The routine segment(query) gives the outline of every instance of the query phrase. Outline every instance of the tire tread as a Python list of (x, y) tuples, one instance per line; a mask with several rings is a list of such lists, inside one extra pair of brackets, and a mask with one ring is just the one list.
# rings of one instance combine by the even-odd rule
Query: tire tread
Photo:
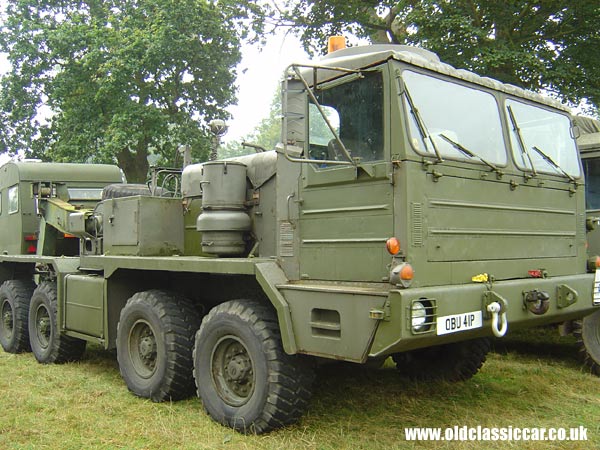
[(29, 304), (35, 287), (33, 280), (27, 279), (6, 280), (0, 287), (0, 291), (7, 296), (11, 296), (13, 300), (13, 328), (14, 338), (11, 346), (7, 348), (3, 346), (4, 350), (10, 353), (19, 353), (31, 351), (28, 329)]
[[(600, 353), (600, 310), (591, 315), (579, 320), (574, 320), (572, 324), (573, 328), (573, 336), (575, 337), (578, 350), (577, 355), (586, 371), (600, 377), (600, 361), (598, 357)], [(592, 327), (592, 329), (586, 329), (586, 327)], [(587, 332), (587, 336), (583, 335)], [(594, 349), (596, 355), (594, 357)], [(589, 348), (592, 346), (596, 348)]]
[(165, 344), (167, 355), (165, 376), (160, 382), (157, 388), (148, 394), (137, 388), (126, 372), (124, 360), (126, 356), (117, 351), (117, 357), (121, 374), (131, 392), (139, 396), (146, 397), (156, 402), (184, 399), (194, 395), (195, 388), (192, 376), (192, 352), (195, 333), (199, 326), (201, 318), (200, 313), (190, 300), (167, 291), (159, 290), (150, 290), (133, 294), (122, 311), (117, 330), (118, 337), (122, 332), (122, 323), (129, 309), (139, 305), (149, 306), (157, 315), (163, 326)]
[[(194, 362), (197, 357), (197, 350), (204, 337), (208, 324), (216, 320), (221, 316), (235, 316), (242, 320), (258, 335), (270, 368), (268, 375), (269, 388), (264, 409), (253, 423), (244, 423), (235, 417), (223, 417), (215, 414), (206, 408), (206, 402), (203, 403), (208, 413), (217, 421), (241, 432), (258, 434), (295, 423), (302, 417), (308, 407), (312, 394), (311, 385), (314, 379), (314, 373), (307, 361), (296, 355), (288, 355), (283, 350), (278, 323), (273, 310), (260, 302), (252, 300), (233, 300), (221, 304), (212, 309), (205, 317), (196, 335), (196, 344), (194, 348)], [(194, 364), (194, 372), (199, 398), (201, 394), (196, 364)]]
[(469, 340), (406, 352), (393, 354), (392, 358), (396, 364), (398, 372), (409, 379), (417, 381), (424, 381), (441, 380), (451, 382), (465, 381), (471, 378), (479, 371), (486, 359), (486, 355), (491, 349), (491, 341), (485, 337)]
[[(39, 284), (32, 296), (41, 295), (45, 296), (48, 301), (49, 311), (51, 318), (54, 336), (50, 343), (51, 350), (47, 353), (37, 351), (34, 344), (32, 347), (33, 352), (39, 363), (46, 364), (52, 363), (59, 364), (69, 362), (78, 361), (82, 356), (85, 350), (86, 345), (86, 341), (66, 335), (60, 333), (57, 325), (57, 307), (58, 305), (56, 283), (47, 281)], [(32, 333), (35, 328), (35, 324), (31, 323), (33, 319), (30, 313), (29, 336), (32, 340)]]

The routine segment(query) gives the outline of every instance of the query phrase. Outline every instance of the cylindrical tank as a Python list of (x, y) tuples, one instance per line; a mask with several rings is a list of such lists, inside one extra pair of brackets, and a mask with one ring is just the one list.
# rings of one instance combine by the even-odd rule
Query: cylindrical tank
[(203, 208), (208, 209), (224, 208), (229, 209), (245, 209), (244, 204), (246, 197), (246, 165), (240, 162), (228, 161), (215, 161), (203, 163), (201, 172), (202, 198)]
[(243, 254), (245, 248), (244, 233), (251, 229), (251, 220), (246, 212), (244, 203), (246, 199), (246, 166), (242, 163), (230, 161), (214, 161), (203, 164), (201, 173), (202, 199), (202, 213), (198, 216), (196, 228), (202, 233), (202, 251), (206, 253), (221, 256), (235, 256)]

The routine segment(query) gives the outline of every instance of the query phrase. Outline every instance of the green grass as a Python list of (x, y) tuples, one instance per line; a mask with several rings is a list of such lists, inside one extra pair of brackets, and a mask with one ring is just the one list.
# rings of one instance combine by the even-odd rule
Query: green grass
[[(31, 354), (14, 355), (0, 352), (0, 448), (65, 449), (94, 448), (160, 449), (165, 448), (236, 449), (291, 449), (486, 448), (571, 449), (600, 447), (600, 380), (582, 371), (575, 357), (576, 347), (571, 339), (557, 337), (547, 329), (538, 329), (496, 343), (496, 352), (490, 354), (482, 370), (470, 381), (458, 384), (409, 382), (396, 374), (389, 361), (380, 370), (359, 370), (342, 365), (328, 366), (319, 370), (313, 399), (308, 412), (298, 425), (262, 436), (243, 436), (212, 422), (204, 412), (198, 399), (158, 404), (130, 395), (121, 379), (114, 355), (96, 348), (89, 349), (80, 363), (61, 365), (39, 365)], [(451, 427), (456, 425), (475, 427), (588, 427), (588, 442), (484, 442), (405, 442), (403, 427)]]

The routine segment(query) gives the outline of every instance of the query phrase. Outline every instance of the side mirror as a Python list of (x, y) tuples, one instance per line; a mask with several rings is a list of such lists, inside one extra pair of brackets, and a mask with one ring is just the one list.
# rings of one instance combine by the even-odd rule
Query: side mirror
[(306, 134), (308, 107), (308, 97), (303, 84), (300, 80), (292, 79), (285, 79), (282, 84), (282, 134), (281, 139), (283, 143), (296, 147), (304, 148), (306, 138)]

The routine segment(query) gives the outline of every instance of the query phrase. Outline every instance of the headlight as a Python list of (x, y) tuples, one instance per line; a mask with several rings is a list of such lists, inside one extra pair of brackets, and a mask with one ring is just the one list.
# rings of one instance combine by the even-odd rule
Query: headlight
[(421, 332), (425, 330), (429, 325), (427, 322), (427, 308), (423, 303), (419, 301), (412, 302), (411, 311), (411, 322), (412, 328), (414, 332)]

